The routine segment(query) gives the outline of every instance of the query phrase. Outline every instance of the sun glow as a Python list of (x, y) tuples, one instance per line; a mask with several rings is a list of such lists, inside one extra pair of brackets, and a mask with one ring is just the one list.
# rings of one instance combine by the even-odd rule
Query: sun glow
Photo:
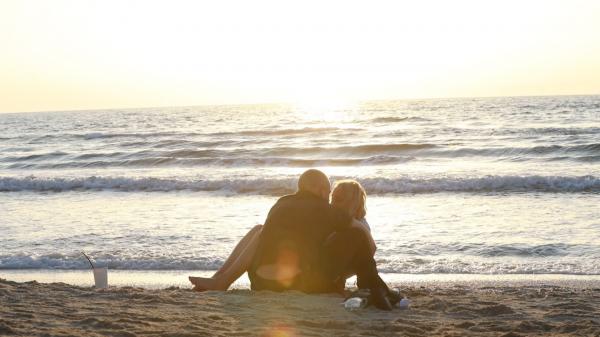
[(351, 115), (351, 113), (357, 109), (358, 105), (357, 103), (349, 100), (338, 99), (326, 97), (313, 97), (294, 100), (292, 104), (296, 115), (306, 120), (315, 121), (342, 122)]
[(7, 0), (0, 3), (0, 74), (0, 111), (277, 102), (285, 101), (326, 110), (347, 101), (428, 97), (598, 93), (600, 83), (600, 44), (596, 43), (600, 22), (600, 3), (596, 1), (476, 1), (472, 0), (442, 1), (321, 2), (311, 1), (293, 3), (270, 0), (206, 2), (190, 1), (147, 1)]

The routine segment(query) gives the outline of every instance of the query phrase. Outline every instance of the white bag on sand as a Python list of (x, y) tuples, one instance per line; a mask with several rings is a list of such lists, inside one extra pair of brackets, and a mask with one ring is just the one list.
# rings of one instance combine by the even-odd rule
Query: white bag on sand
[(398, 302), (397, 307), (401, 309), (409, 309), (410, 303), (412, 301), (408, 300), (410, 299), (404, 298)]

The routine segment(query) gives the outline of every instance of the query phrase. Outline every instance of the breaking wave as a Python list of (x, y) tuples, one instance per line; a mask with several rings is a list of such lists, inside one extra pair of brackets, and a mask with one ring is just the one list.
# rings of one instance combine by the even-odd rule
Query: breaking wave
[[(141, 178), (92, 176), (79, 178), (45, 177), (27, 176), (29, 177), (0, 177), (0, 192), (35, 191), (44, 192), (48, 191), (55, 192), (98, 190), (163, 192), (187, 190), (192, 191), (220, 191), (239, 194), (252, 194), (277, 195), (294, 192), (296, 188), (297, 177), (279, 178), (225, 179), (208, 180), (202, 179), (171, 179), (148, 177)], [(412, 178), (364, 178), (360, 180), (369, 194), (394, 194), (417, 193), (456, 192), (550, 192), (562, 193), (585, 192), (600, 193), (600, 178), (593, 176), (536, 176), (487, 176), (471, 178), (461, 177), (431, 178), (420, 179)], [(333, 180), (341, 179), (349, 177), (333, 177)]]
[[(584, 275), (600, 275), (600, 263), (594, 258), (585, 259), (574, 257), (562, 257), (540, 260), (536, 262), (515, 260), (476, 260), (461, 258), (450, 258), (442, 257), (423, 256), (413, 257), (378, 258), (379, 271), (387, 273), (420, 274), (438, 273), (443, 274), (561, 274)], [(160, 256), (141, 256), (112, 254), (93, 252), (95, 266), (107, 267), (112, 270), (217, 270), (225, 261), (218, 257)], [(89, 264), (79, 252), (67, 253), (30, 254), (26, 253), (0, 256), (0, 270), (15, 269), (19, 270), (32, 269), (84, 270), (90, 268)]]

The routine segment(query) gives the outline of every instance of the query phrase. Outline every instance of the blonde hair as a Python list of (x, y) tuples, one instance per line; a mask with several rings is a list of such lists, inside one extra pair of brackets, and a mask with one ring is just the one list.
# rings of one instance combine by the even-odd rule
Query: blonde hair
[(357, 219), (363, 219), (366, 215), (366, 192), (359, 182), (352, 180), (342, 180), (336, 182), (332, 194), (332, 205), (342, 208), (348, 211), (351, 215)]

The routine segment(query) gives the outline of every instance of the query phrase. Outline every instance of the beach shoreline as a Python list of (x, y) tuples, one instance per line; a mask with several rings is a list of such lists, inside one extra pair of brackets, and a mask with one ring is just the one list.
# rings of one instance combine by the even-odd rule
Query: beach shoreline
[(600, 320), (597, 315), (600, 310), (600, 289), (595, 282), (588, 287), (572, 287), (541, 284), (510, 286), (443, 284), (437, 286), (413, 284), (402, 287), (402, 292), (412, 301), (410, 310), (395, 309), (391, 312), (383, 312), (370, 307), (355, 312), (346, 311), (342, 305), (343, 298), (333, 295), (307, 295), (296, 292), (278, 293), (265, 291), (257, 292), (244, 289), (236, 289), (225, 292), (210, 292), (199, 293), (176, 287), (161, 289), (147, 289), (136, 287), (112, 287), (108, 289), (74, 286), (63, 283), (17, 282), (0, 279), (0, 334), (20, 336), (50, 335), (55, 336), (81, 335), (94, 336), (190, 336), (194, 335), (211, 336), (251, 335), (266, 336), (386, 336), (390, 335), (499, 336), (592, 336), (600, 334)]
[[(423, 274), (381, 273), (381, 277), (389, 284), (395, 287), (410, 286), (438, 286), (451, 287), (457, 285), (465, 287), (524, 286), (557, 286), (582, 289), (583, 288), (600, 288), (600, 275), (552, 274), (443, 274), (439, 273)], [(108, 275), (109, 285), (119, 287), (129, 286), (150, 289), (160, 289), (176, 287), (184, 289), (192, 287), (187, 276), (211, 277), (216, 270), (115, 270), (108, 268)], [(62, 283), (82, 287), (89, 287), (94, 285), (92, 270), (33, 269), (6, 269), (0, 271), (0, 279), (17, 282)], [(250, 289), (250, 283), (247, 274), (243, 274), (237, 281), (233, 283), (230, 289)], [(355, 277), (348, 279), (346, 286), (351, 287), (355, 286)]]

